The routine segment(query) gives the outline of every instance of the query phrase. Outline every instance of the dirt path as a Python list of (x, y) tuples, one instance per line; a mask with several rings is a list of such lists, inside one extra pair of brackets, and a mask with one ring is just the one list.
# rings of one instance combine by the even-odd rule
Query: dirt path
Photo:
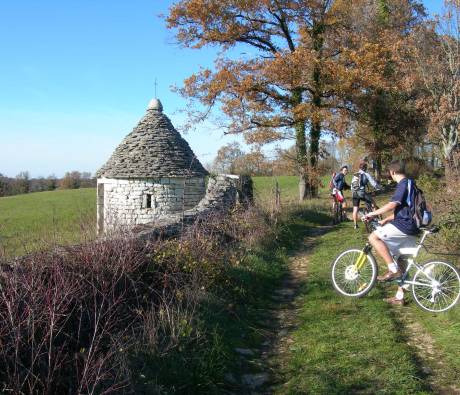
[(279, 370), (278, 362), (286, 359), (293, 342), (291, 334), (298, 326), (299, 314), (301, 306), (300, 301), (297, 297), (302, 286), (306, 281), (308, 273), (309, 254), (317, 238), (332, 228), (329, 226), (321, 226), (310, 230), (308, 235), (304, 239), (302, 246), (290, 259), (289, 270), (278, 289), (274, 292), (270, 309), (266, 311), (258, 329), (263, 336), (264, 340), (257, 349), (234, 349), (241, 356), (241, 371), (249, 372), (236, 378), (233, 374), (226, 374), (226, 381), (234, 388), (226, 393), (235, 394), (267, 395), (274, 393), (275, 388), (283, 385), (283, 378), (278, 374)]

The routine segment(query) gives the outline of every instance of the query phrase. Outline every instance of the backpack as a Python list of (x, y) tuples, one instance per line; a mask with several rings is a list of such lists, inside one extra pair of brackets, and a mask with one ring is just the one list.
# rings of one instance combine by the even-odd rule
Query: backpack
[(363, 191), (365, 186), (363, 185), (362, 174), (358, 172), (356, 173), (354, 173), (352, 179), (351, 184), (351, 188), (353, 192), (356, 192)]
[(414, 180), (408, 179), (408, 193), (407, 202), (412, 216), (416, 224), (417, 228), (421, 228), (430, 224), (432, 220), (432, 213), (428, 207), (422, 190), (418, 188)]
[(329, 189), (332, 190), (335, 188), (335, 178), (337, 174), (338, 173), (334, 172), (333, 171), (331, 179), (329, 183)]

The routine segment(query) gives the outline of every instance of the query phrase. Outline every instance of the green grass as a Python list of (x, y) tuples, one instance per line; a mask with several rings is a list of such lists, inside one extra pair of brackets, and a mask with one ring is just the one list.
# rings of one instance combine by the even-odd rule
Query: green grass
[(1, 249), (7, 256), (24, 254), (50, 244), (57, 244), (77, 243), (81, 241), (83, 237), (93, 237), (96, 213), (96, 193), (94, 188), (87, 189), (63, 190), (34, 193), (0, 198), (0, 243)]
[(219, 336), (214, 338), (215, 346), (220, 351), (222, 357), (216, 367), (212, 367), (213, 371), (221, 369), (221, 378), (215, 389), (215, 394), (221, 394), (223, 389), (238, 393), (248, 389), (225, 385), (222, 375), (226, 372), (230, 372), (237, 378), (247, 374), (260, 372), (260, 365), (256, 363), (257, 357), (245, 361), (235, 352), (235, 348), (254, 350), (258, 351), (272, 329), (270, 326), (276, 321), (273, 317), (273, 310), (279, 304), (272, 299), (274, 291), (278, 288), (286, 273), (290, 254), (301, 244), (302, 238), (305, 233), (305, 224), (300, 228), (296, 228), (296, 222), (292, 219), (300, 216), (309, 219), (306, 227), (310, 229), (328, 222), (329, 218), (322, 210), (318, 210), (316, 204), (305, 203), (303, 206), (285, 211), (276, 227), (274, 238), (267, 241), (251, 250), (240, 266), (230, 268), (226, 275), (228, 279), (228, 285), (204, 305), (202, 319), (207, 331)]
[[(437, 314), (426, 312), (416, 307), (415, 303), (410, 307), (416, 319), (432, 337), (435, 341), (437, 355), (446, 361), (446, 365), (443, 369), (443, 376), (449, 383), (460, 383), (460, 370), (456, 367), (460, 366), (460, 306), (459, 304), (445, 313)], [(452, 260), (445, 256), (437, 256), (431, 255), (420, 258), (418, 262), (423, 263), (429, 260), (439, 260), (449, 262), (456, 264), (458, 269), (458, 261)]]
[[(257, 200), (270, 203), (270, 202), (274, 202), (274, 194), (276, 182), (278, 182), (278, 186), (280, 191), (282, 205), (287, 205), (291, 203), (296, 203), (298, 200), (298, 192), (299, 176), (260, 176), (258, 177), (253, 177), (255, 195)], [(323, 196), (328, 194), (329, 188), (330, 175), (326, 175), (321, 178), (320, 195)]]
[(299, 178), (296, 176), (285, 176), (271, 177), (261, 176), (259, 177), (253, 177), (254, 185), (254, 191), (257, 199), (264, 200), (268, 198), (272, 198), (274, 195), (275, 186), (277, 181), (280, 191), (282, 200), (286, 198), (290, 200), (298, 197), (298, 186)]

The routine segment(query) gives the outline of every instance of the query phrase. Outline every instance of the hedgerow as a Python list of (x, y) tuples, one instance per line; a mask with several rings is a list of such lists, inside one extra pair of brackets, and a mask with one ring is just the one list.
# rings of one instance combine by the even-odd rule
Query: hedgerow
[[(8, 263), (2, 262), (0, 302), (0, 384), (3, 391), (17, 394), (24, 393), (70, 394), (85, 393), (124, 393), (144, 391), (151, 393), (169, 393), (182, 391), (185, 386), (214, 386), (211, 370), (223, 369), (225, 356), (219, 346), (219, 334), (211, 332), (201, 324), (198, 311), (207, 300), (237, 287), (236, 279), (228, 274), (232, 269), (244, 264), (252, 249), (273, 238), (273, 230), (265, 216), (256, 209), (236, 211), (227, 216), (212, 216), (185, 229), (182, 235), (176, 239), (143, 242), (127, 234), (97, 242), (36, 253)], [(178, 358), (181, 366), (187, 366), (180, 379), (168, 377), (168, 369), (177, 365)], [(204, 369), (206, 363), (213, 369)]]

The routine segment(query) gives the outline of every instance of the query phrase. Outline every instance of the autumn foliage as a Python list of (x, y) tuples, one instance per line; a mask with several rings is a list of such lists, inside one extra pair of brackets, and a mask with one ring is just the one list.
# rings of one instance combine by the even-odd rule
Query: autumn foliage
[(411, 155), (410, 143), (419, 141), (425, 132), (426, 115), (416, 103), (425, 93), (420, 84), (407, 84), (417, 78), (413, 58), (407, 56), (414, 35), (429, 24), (423, 6), (412, 0), (255, 0), (250, 2), (241, 0), (212, 1), (208, 0), (181, 0), (171, 7), (167, 20), (168, 26), (175, 31), (178, 42), (184, 46), (199, 49), (206, 46), (218, 46), (221, 50), (212, 69), (202, 69), (186, 79), (180, 93), (199, 104), (190, 115), (193, 120), (200, 120), (212, 113), (213, 108), (217, 107), (224, 113), (226, 133), (242, 133), (248, 144), (261, 144), (286, 139), (295, 140), (297, 169), (300, 179), (300, 199), (316, 193), (316, 178), (321, 138), (328, 134), (343, 137), (356, 135), (380, 166), (393, 155)]

